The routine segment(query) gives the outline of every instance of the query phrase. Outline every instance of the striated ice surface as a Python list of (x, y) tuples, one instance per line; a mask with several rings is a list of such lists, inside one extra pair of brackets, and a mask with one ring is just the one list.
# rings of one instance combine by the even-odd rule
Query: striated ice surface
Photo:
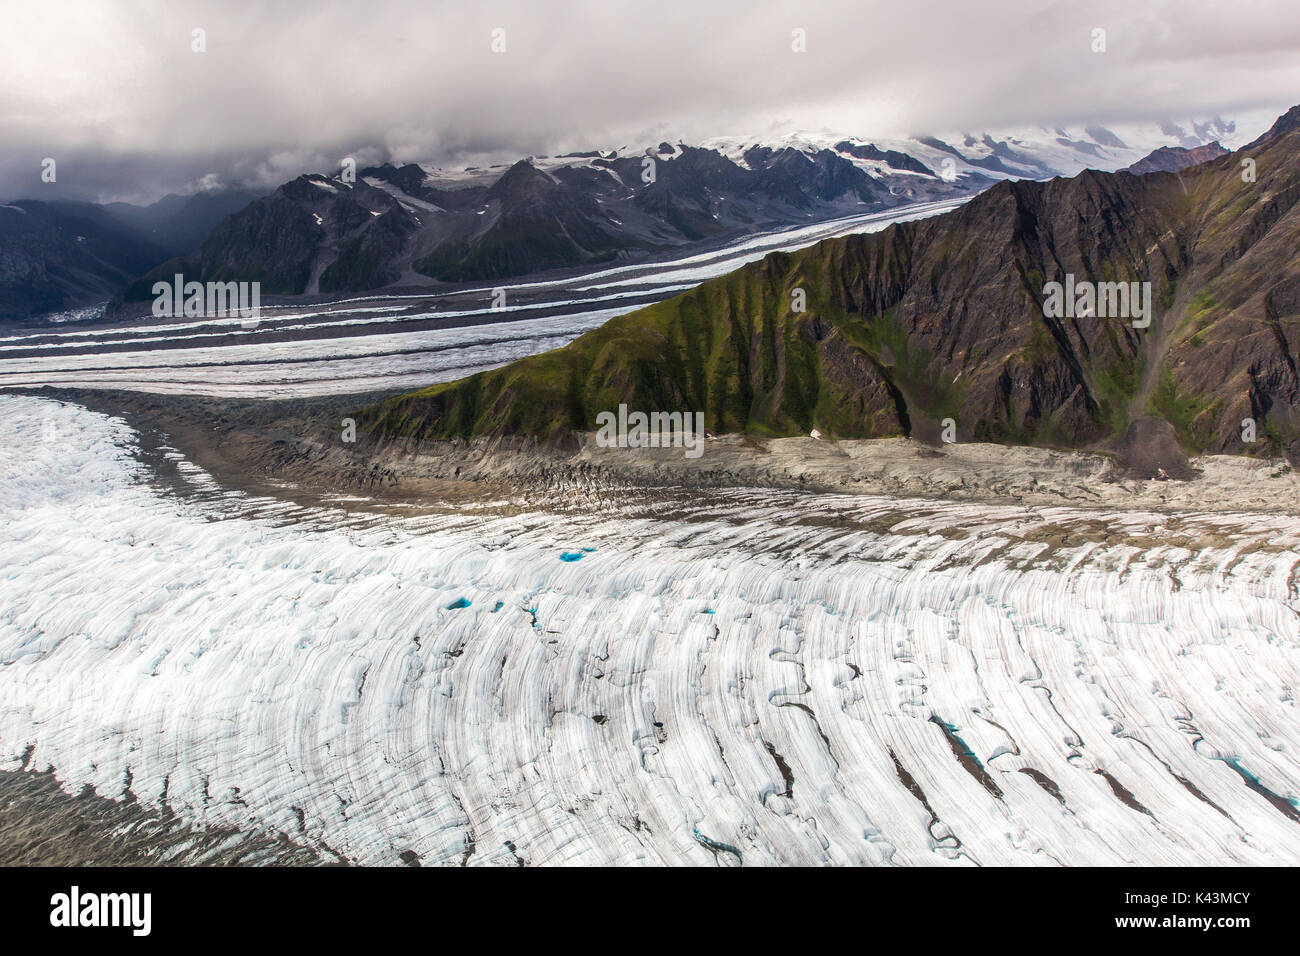
[(64, 785), (166, 806), (190, 822), (284, 835), (360, 863), (436, 863), (941, 864), (1297, 864), (1300, 860), (1297, 571), (1300, 566), (1300, 521), (1247, 515), (1160, 516), (743, 491), (612, 496), (575, 507), (482, 503), (413, 518), (309, 508), (228, 493), (173, 452), (188, 492), (161, 489), (133, 453), (134, 435), (123, 422), (48, 400), (0, 395), (0, 768), (52, 769)]

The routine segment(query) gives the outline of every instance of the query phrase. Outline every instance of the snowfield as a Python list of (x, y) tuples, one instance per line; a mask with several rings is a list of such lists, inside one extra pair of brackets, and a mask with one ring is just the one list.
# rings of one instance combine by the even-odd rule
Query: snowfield
[(54, 770), (65, 786), (169, 807), (189, 822), (277, 832), (360, 863), (439, 863), (936, 864), (1300, 864), (1297, 575), (1300, 571), (1300, 521), (1245, 515), (1173, 517), (749, 491), (602, 500), (599, 507), (499, 509), (486, 502), (416, 519), (309, 509), (224, 491), (176, 455), (193, 494), (165, 492), (149, 481), (126, 424), (69, 404), (0, 395), (6, 438), (0, 451), (0, 767)]

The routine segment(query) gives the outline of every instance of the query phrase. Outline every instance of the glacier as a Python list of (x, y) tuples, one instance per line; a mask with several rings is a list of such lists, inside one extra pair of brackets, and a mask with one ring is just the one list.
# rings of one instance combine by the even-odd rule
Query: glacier
[[(603, 323), (780, 250), (793, 250), (827, 238), (882, 230), (893, 223), (910, 221), (950, 211), (965, 199), (920, 203), (746, 236), (716, 249), (655, 261), (603, 268), (564, 278), (502, 284), (513, 303), (497, 309), (485, 303), (495, 290), (489, 286), (413, 295), (362, 296), (313, 304), (263, 305), (261, 320), (249, 328), (241, 317), (198, 317), (186, 322), (151, 322), (144, 318), (93, 329), (35, 326), (0, 337), (0, 388), (75, 387), (242, 398), (292, 398), (417, 389), (466, 376), (565, 345)], [(421, 328), (431, 320), (443, 327)]]
[(414, 514), (300, 505), (225, 489), (173, 450), (183, 487), (155, 481), (126, 422), (67, 403), (9, 393), (0, 396), (6, 439), (0, 446), (0, 770), (53, 770), (63, 787), (169, 809), (190, 824), (275, 835), (355, 863), (495, 864), (1296, 865), (1300, 859), (1297, 579), (1300, 575), (1300, 520), (1283, 516), (1086, 511), (758, 490), (588, 490), (430, 507)]

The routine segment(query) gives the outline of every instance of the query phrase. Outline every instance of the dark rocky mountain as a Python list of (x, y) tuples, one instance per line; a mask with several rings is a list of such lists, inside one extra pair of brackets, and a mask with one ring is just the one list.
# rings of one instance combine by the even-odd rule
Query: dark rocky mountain
[(523, 275), (544, 270), (607, 261), (635, 248), (650, 248), (650, 244), (622, 229), (600, 206), (600, 196), (610, 196), (615, 191), (600, 180), (611, 178), (604, 172), (584, 179), (572, 174), (563, 179), (538, 169), (527, 160), (520, 160), (483, 193), (480, 209), (462, 208), (437, 225), (437, 243), (430, 253), (413, 264), (414, 271), (444, 281), (490, 280)]
[(208, 190), (185, 196), (170, 194), (146, 207), (119, 202), (103, 205), (105, 212), (138, 234), (147, 238), (173, 256), (184, 254), (195, 250), (216, 224), (265, 194), (265, 190), (234, 187)]
[(260, 282), (262, 294), (287, 294), (376, 288), (397, 281), (408, 238), (420, 228), (417, 218), (387, 192), (363, 182), (347, 183), (320, 175), (303, 175), (218, 223), (196, 252), (166, 261), (126, 289), (126, 299), (149, 299), (154, 282), (182, 273), (187, 280)]
[(1013, 148), (1005, 141), (998, 141), (986, 134), (981, 138), (967, 137), (963, 144), (967, 149), (978, 144), (990, 148), (991, 152), (984, 156), (974, 156), (935, 137), (923, 137), (919, 141), (925, 145), (949, 154), (964, 163), (996, 173), (1011, 176), (1025, 175), (1026, 169), (1032, 177), (1044, 177), (1053, 175), (1054, 170), (1043, 161)]
[(1282, 135), (1300, 128), (1300, 104), (1293, 107), (1277, 119), (1271, 128), (1258, 138), (1247, 145), (1244, 149), (1251, 149)]
[(166, 250), (140, 233), (131, 230), (96, 204), (22, 200), (0, 207), (0, 319), (21, 319), (39, 314), (76, 309), (109, 299), (131, 280), (166, 257)]
[[(968, 195), (992, 182), (967, 172), (949, 183), (903, 154), (883, 154), (885, 161), (906, 172), (898, 177), (871, 174), (837, 151), (753, 146), (739, 163), (715, 150), (665, 144), (646, 154), (526, 158), (501, 171), (467, 171), (468, 175), (440, 179), (416, 164), (364, 168), (353, 183), (321, 175), (300, 177), (220, 223), (195, 252), (163, 264), (126, 290), (126, 299), (145, 300), (154, 281), (179, 273), (200, 281), (262, 281), (264, 295), (374, 290), (385, 286), (510, 279), (534, 273), (639, 258), (704, 240), (746, 235), (757, 230), (885, 209), (920, 199)], [(646, 172), (646, 155), (653, 160), (652, 176)]]
[[(375, 440), (425, 440), (514, 433), (546, 440), (595, 427), (597, 413), (626, 403), (631, 409), (703, 411), (708, 429), (765, 436), (806, 434), (814, 427), (831, 436), (860, 438), (905, 435), (934, 441), (945, 418), (954, 419), (958, 439), (1112, 449), (1146, 473), (1178, 470), (1182, 450), (1300, 456), (1300, 256), (1300, 130), (1278, 131), (1244, 153), (1257, 159), (1258, 182), (1242, 182), (1238, 153), (1170, 173), (1137, 176), (1086, 171), (1071, 179), (1000, 182), (952, 213), (772, 256), (683, 294), (607, 323), (560, 350), (384, 402), (358, 417)], [(1145, 329), (1124, 318), (1045, 316), (1044, 285), (1069, 276), (1081, 282), (1150, 282), (1153, 319)], [(806, 291), (807, 311), (792, 311), (796, 288)], [(1253, 418), (1259, 440), (1250, 443), (1241, 423)]]
[(932, 176), (937, 174), (918, 160), (906, 153), (895, 150), (881, 150), (873, 144), (855, 144), (850, 141), (844, 140), (836, 144), (835, 149), (839, 152), (860, 159), (882, 161), (894, 169), (919, 173)]
[(1149, 154), (1141, 160), (1120, 171), (1141, 175), (1151, 172), (1174, 172), (1227, 155), (1228, 151), (1215, 141), (1195, 148), (1177, 147), (1161, 147)]
[(219, 221), (242, 208), (259, 195), (258, 191), (234, 188), (213, 190), (188, 196), (170, 195), (148, 207), (116, 202), (104, 205), (85, 202), (22, 200), (0, 207), (0, 319), (21, 319), (46, 313), (82, 309), (107, 302), (140, 275), (166, 259), (193, 250)]

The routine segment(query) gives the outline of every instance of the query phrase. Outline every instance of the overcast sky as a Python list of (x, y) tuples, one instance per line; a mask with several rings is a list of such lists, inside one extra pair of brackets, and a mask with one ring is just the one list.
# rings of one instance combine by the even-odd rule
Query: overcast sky
[[(278, 184), (302, 172), (335, 168), (342, 156), (462, 165), (472, 161), (724, 135), (756, 136), (821, 127), (864, 137), (1071, 124), (1238, 116), (1262, 109), (1278, 112), (1300, 101), (1300, 0), (996, 0), (956, 2), (913, 0), (523, 0), (371, 0), (244, 3), (179, 0), (4, 0), (0, 52), (0, 196), (146, 199), (212, 182)], [(42, 158), (56, 158), (58, 184), (47, 189), (39, 179)], [(1092, 52), (1095, 28), (1106, 29), (1106, 53)], [(806, 31), (806, 53), (791, 50), (794, 29)], [(193, 30), (205, 30), (206, 53), (193, 52)], [(505, 53), (491, 50), (495, 28), (504, 29)]]

